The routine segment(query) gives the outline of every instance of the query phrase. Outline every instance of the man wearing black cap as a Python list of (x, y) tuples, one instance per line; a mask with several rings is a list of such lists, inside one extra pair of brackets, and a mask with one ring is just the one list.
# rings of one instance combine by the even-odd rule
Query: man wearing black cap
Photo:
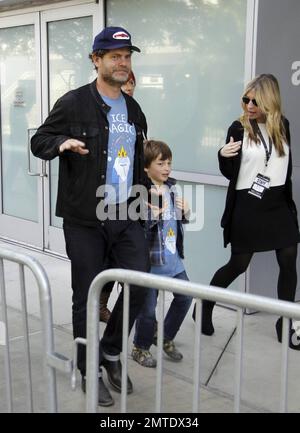
[[(67, 93), (57, 101), (45, 122), (41, 125), (31, 140), (31, 148), (34, 155), (48, 161), (59, 156), (59, 176), (56, 215), (63, 218), (63, 226), (66, 244), (66, 250), (71, 263), (73, 298), (73, 337), (86, 337), (86, 307), (89, 286), (94, 277), (105, 268), (109, 257), (110, 266), (147, 272), (149, 268), (149, 255), (143, 229), (139, 221), (134, 221), (129, 218), (105, 218), (102, 212), (97, 212), (103, 204), (110, 211), (105, 215), (120, 215), (121, 209), (127, 208), (130, 201), (131, 186), (144, 183), (143, 148), (143, 138), (146, 134), (147, 125), (140, 107), (134, 99), (121, 92), (121, 87), (128, 79), (131, 68), (131, 51), (141, 51), (131, 44), (131, 35), (124, 29), (119, 27), (107, 27), (95, 37), (91, 57), (97, 71), (97, 79), (92, 83)], [(100, 346), (100, 364), (106, 368), (109, 382), (115, 390), (121, 392), (121, 365), (119, 356), (122, 349), (122, 309), (123, 297), (121, 292), (106, 327)], [(129, 331), (145, 299), (145, 288), (131, 286), (130, 297)], [(99, 405), (108, 406), (114, 403), (110, 393), (103, 383), (101, 370), (99, 367)], [(84, 346), (79, 346), (78, 365), (82, 375), (82, 387), (85, 392), (86, 355)], [(128, 393), (133, 392), (132, 384), (128, 376)]]

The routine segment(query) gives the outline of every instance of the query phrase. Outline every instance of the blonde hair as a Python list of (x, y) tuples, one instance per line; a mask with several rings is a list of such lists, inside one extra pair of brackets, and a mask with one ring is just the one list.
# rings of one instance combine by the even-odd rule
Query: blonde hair
[[(246, 87), (242, 97), (247, 96), (250, 91), (255, 92), (255, 99), (259, 108), (262, 112), (266, 119), (266, 128), (268, 135), (271, 139), (274, 146), (279, 156), (283, 156), (285, 155), (283, 143), (287, 141), (286, 133), (283, 121), (280, 92), (278, 81), (272, 74), (262, 74), (253, 79)], [(257, 134), (256, 122), (251, 122), (245, 110), (246, 106), (242, 101), (242, 107), (244, 111), (243, 115), (239, 119), (245, 129), (249, 135), (249, 139), (257, 143), (261, 142)]]

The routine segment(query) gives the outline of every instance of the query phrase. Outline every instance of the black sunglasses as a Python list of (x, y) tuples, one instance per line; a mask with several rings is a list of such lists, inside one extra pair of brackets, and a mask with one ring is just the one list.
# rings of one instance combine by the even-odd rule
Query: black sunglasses
[(243, 103), (246, 103), (244, 104), (248, 105), (250, 101), (257, 107), (258, 105), (256, 99), (251, 99), (247, 97), (243, 97), (242, 99)]

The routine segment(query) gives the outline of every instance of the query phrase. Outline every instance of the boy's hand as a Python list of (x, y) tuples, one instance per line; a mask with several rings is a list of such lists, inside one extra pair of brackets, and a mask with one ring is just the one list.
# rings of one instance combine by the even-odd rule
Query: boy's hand
[(151, 197), (155, 197), (154, 202), (156, 203), (160, 200), (161, 200), (162, 206), (160, 207), (152, 204), (152, 201), (150, 197), (150, 202), (148, 202), (148, 205), (151, 210), (152, 215), (154, 219), (158, 219), (160, 215), (164, 212), (167, 206), (166, 200), (163, 199), (163, 195), (161, 190), (156, 188), (157, 187), (153, 187), (149, 190), (150, 196)]
[(183, 211), (184, 216), (188, 219), (188, 217), (190, 213), (190, 208), (188, 202), (181, 198), (177, 197), (176, 197), (175, 201), (177, 208), (178, 208)]
[(160, 208), (157, 206), (151, 205), (149, 202), (148, 205), (151, 210), (151, 212), (153, 219), (159, 219), (159, 216), (162, 215), (165, 209), (165, 203), (163, 203), (163, 207), (161, 208)]

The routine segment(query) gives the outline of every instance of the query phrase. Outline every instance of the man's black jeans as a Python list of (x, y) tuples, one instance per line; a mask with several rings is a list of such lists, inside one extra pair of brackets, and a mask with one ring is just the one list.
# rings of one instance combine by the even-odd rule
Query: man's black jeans
[[(73, 330), (74, 337), (86, 337), (87, 304), (88, 291), (91, 283), (97, 274), (107, 268), (107, 256), (111, 259), (110, 267), (115, 267), (146, 272), (150, 270), (149, 254), (148, 247), (143, 228), (139, 221), (114, 221), (108, 220), (96, 227), (89, 227), (65, 221), (63, 226), (66, 244), (66, 250), (71, 263), (73, 298), (72, 312)], [(107, 324), (101, 342), (100, 363), (102, 359), (102, 350), (109, 355), (118, 355), (122, 350), (123, 290), (119, 296), (113, 309), (110, 320)], [(148, 289), (131, 285), (130, 292), (129, 333), (143, 305)], [(78, 367), (82, 374), (85, 374), (86, 366), (86, 348), (79, 344), (78, 359)]]

